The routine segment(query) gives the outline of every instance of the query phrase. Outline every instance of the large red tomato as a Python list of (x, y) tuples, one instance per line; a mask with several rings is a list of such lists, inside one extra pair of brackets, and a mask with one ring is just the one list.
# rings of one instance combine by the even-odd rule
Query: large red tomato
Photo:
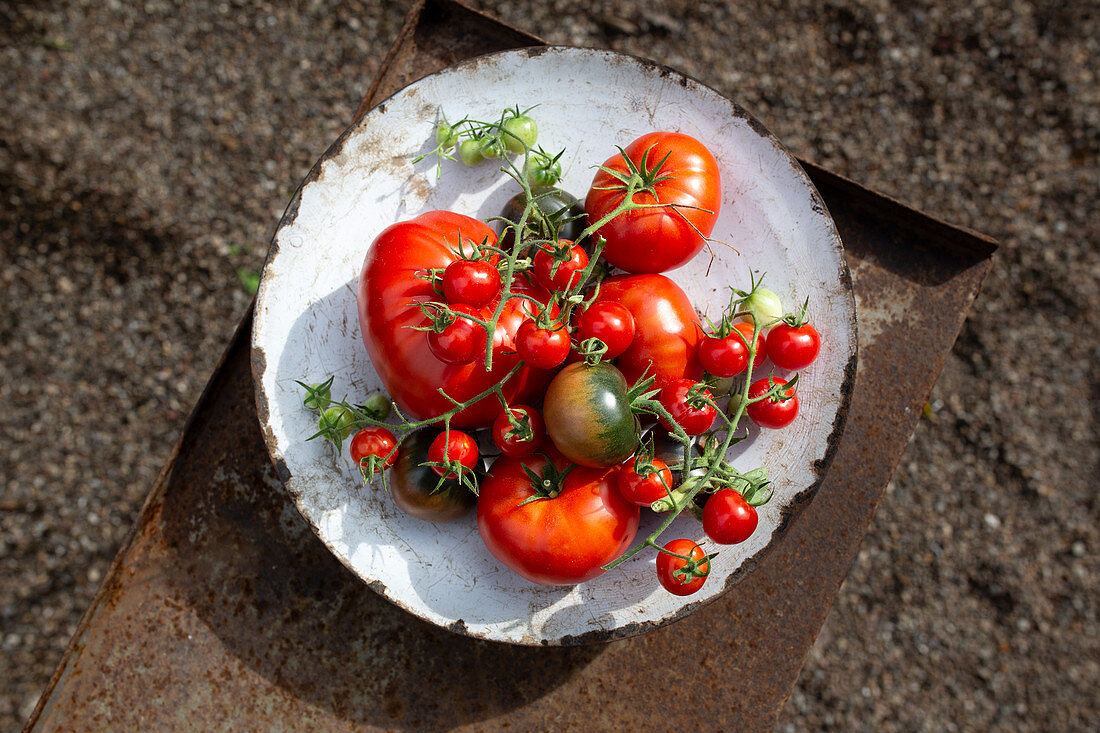
[(704, 334), (697, 315), (687, 295), (669, 278), (656, 274), (614, 276), (603, 281), (596, 302), (612, 302), (621, 304), (630, 311), (635, 323), (635, 335), (630, 345), (616, 360), (616, 364), (632, 386), (649, 366), (649, 374), (656, 376), (655, 387), (660, 388), (675, 380), (683, 378), (699, 380), (703, 373), (697, 354), (697, 346)]
[[(710, 235), (716, 223), (721, 203), (720, 171), (713, 155), (701, 142), (687, 135), (671, 132), (654, 132), (642, 136), (625, 148), (625, 154), (633, 163), (642, 178), (649, 178), (651, 190), (637, 192), (632, 199), (637, 204), (673, 204), (677, 207), (644, 208), (621, 213), (596, 232), (607, 240), (603, 256), (615, 266), (632, 273), (657, 273), (683, 266), (703, 248), (705, 237)], [(628, 178), (632, 175), (622, 155), (611, 157), (596, 174), (585, 201), (585, 208), (589, 224), (594, 224), (616, 209), (624, 199), (623, 181), (605, 168)]]
[[(367, 254), (359, 280), (358, 310), (363, 342), (386, 389), (400, 407), (415, 419), (428, 419), (453, 407), (437, 390), (442, 388), (457, 401), (466, 401), (499, 382), (516, 363), (514, 336), (520, 325), (529, 317), (523, 299), (512, 299), (506, 304), (494, 336), (493, 370), (486, 372), (483, 357), (469, 364), (453, 365), (439, 360), (428, 347), (426, 332), (413, 329), (429, 322), (415, 303), (443, 299), (426, 279), (416, 276), (432, 268), (444, 268), (458, 258), (457, 248), (461, 238), (468, 253), (472, 244), (495, 243), (495, 234), (486, 224), (470, 217), (446, 211), (434, 211), (388, 227), (376, 239)], [(506, 399), (510, 402), (531, 402), (541, 395), (553, 372), (524, 367), (504, 388)], [(502, 410), (498, 399), (490, 395), (461, 412), (451, 422), (453, 427), (488, 427)], [(549, 293), (520, 276), (513, 284), (513, 290), (547, 302)], [(487, 320), (498, 304), (496, 300), (474, 311)]]
[[(545, 585), (563, 585), (580, 583), (599, 576), (603, 566), (620, 556), (634, 539), (639, 525), (640, 509), (623, 498), (617, 487), (617, 467), (601, 468), (572, 467), (560, 482), (553, 480), (572, 464), (550, 447), (544, 452), (521, 458), (501, 457), (493, 465), (487, 478), (481, 483), (477, 506), (478, 530), (487, 548), (501, 562), (528, 580)], [(557, 493), (553, 497), (524, 502), (536, 494), (524, 467), (547, 479)]]

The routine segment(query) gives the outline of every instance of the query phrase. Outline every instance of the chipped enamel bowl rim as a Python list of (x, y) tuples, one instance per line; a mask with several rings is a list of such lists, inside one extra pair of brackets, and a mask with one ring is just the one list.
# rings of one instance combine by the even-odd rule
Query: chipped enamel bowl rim
[[(769, 132), (738, 105), (695, 80), (649, 61), (609, 51), (553, 47), (509, 51), (476, 58), (423, 78), (384, 101), (349, 128), (316, 164), (291, 202), (274, 237), (258, 292), (253, 333), (253, 370), (259, 416), (265, 440), (280, 477), (302, 515), (336, 557), (378, 593), (422, 619), (474, 637), (523, 644), (578, 644), (631, 636), (682, 617), (717, 597), (744, 577), (782, 536), (788, 523), (818, 488), (840, 437), (855, 371), (856, 329), (852, 288), (838, 234), (821, 198), (798, 163)], [(791, 307), (809, 295), (814, 321), (826, 340), (821, 358), (802, 374), (800, 417), (785, 431), (753, 431), (732, 457), (744, 470), (763, 463), (773, 478), (774, 498), (760, 510), (759, 530), (742, 545), (722, 547), (707, 584), (695, 596), (675, 597), (658, 587), (652, 552), (646, 552), (598, 578), (572, 588), (531, 585), (499, 564), (482, 545), (473, 517), (439, 527), (404, 516), (381, 488), (363, 488), (345, 451), (341, 457), (321, 441), (305, 441), (316, 429), (316, 416), (303, 408), (297, 380), (313, 383), (334, 374), (333, 394), (356, 400), (381, 386), (363, 347), (357, 318), (356, 283), (366, 250), (384, 226), (440, 207), (483, 218), (495, 216), (518, 187), (490, 163), (470, 168), (446, 160), (437, 181), (434, 161), (410, 162), (434, 145), (433, 125), (440, 107), (451, 120), (489, 115), (515, 105), (535, 108), (540, 145), (553, 152), (565, 147), (563, 189), (582, 194), (591, 182), (592, 168), (639, 135), (659, 128), (684, 132), (706, 142), (718, 160), (723, 176), (723, 205), (713, 236), (736, 246), (740, 254), (720, 245), (709, 271), (705, 254), (668, 275), (683, 287), (702, 314), (716, 318), (728, 299), (728, 284), (747, 288), (750, 270), (767, 273), (766, 283)], [(702, 527), (690, 517), (679, 517), (664, 537), (703, 540)], [(645, 537), (658, 523), (647, 509), (638, 536)], [(548, 93), (565, 86), (567, 95)]]

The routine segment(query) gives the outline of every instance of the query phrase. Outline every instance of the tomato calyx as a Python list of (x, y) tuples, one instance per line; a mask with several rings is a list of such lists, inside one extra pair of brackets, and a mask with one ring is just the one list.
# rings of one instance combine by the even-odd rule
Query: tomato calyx
[(648, 147), (643, 154), (639, 165), (634, 162), (622, 147), (616, 146), (627, 168), (627, 174), (602, 166), (598, 168), (620, 181), (621, 185), (597, 187), (601, 190), (627, 191), (631, 200), (634, 194), (645, 190), (657, 200), (656, 184), (665, 181), (673, 179), (672, 174), (658, 175), (672, 153), (669, 150), (661, 160), (651, 167), (648, 164), (649, 155), (655, 144)]
[(519, 507), (535, 501), (557, 498), (563, 488), (566, 476), (577, 466), (573, 463), (560, 471), (555, 467), (549, 457), (542, 453), (537, 453), (546, 461), (539, 473), (524, 463), (523, 470), (530, 481), (530, 487), (534, 493), (518, 504)]

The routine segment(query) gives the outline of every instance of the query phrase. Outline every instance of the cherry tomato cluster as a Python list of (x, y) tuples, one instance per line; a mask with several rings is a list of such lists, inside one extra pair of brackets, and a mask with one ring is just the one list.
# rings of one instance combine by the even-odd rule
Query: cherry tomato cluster
[[(437, 123), (435, 155), (471, 164), (493, 156), (522, 188), (498, 216), (502, 233), (458, 212), (429, 212), (380, 232), (368, 251), (359, 282), (359, 319), (365, 345), (398, 416), (387, 423), (379, 403), (358, 405), (331, 401), (330, 382), (306, 387), (305, 405), (320, 412), (318, 434), (340, 446), (351, 433), (350, 457), (368, 481), (381, 473), (399, 507), (419, 519), (450, 522), (476, 506), (479, 534), (494, 557), (532, 582), (557, 585), (585, 582), (649, 546), (657, 550), (657, 579), (671, 594), (688, 595), (702, 588), (715, 556), (691, 539), (656, 542), (673, 517), (686, 510), (698, 518), (709, 541), (725, 545), (746, 542), (760, 523), (756, 509), (771, 497), (766, 470), (739, 471), (727, 458), (729, 446), (746, 436), (742, 414), (764, 428), (781, 428), (796, 419), (798, 375), (759, 377), (768, 361), (789, 373), (811, 365), (822, 341), (806, 319), (807, 303), (796, 313), (784, 313), (780, 298), (751, 277), (748, 291), (734, 289), (720, 319), (704, 328), (689, 298), (664, 272), (684, 265), (703, 250), (716, 223), (722, 199), (718, 163), (702, 142), (678, 132), (655, 132), (642, 136), (600, 165), (583, 203), (557, 187), (561, 159), (534, 148), (538, 125), (517, 106), (495, 122)], [(644, 509), (668, 515), (660, 529), (632, 548)]]

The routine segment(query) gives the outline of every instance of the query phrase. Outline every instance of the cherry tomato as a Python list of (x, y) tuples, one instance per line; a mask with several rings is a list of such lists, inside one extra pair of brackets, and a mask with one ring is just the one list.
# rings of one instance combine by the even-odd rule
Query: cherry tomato
[[(573, 465), (549, 445), (545, 451), (523, 458), (502, 457), (493, 464), (487, 477), (482, 481), (477, 506), (478, 530), (487, 548), (500, 562), (532, 582), (547, 585), (575, 584), (595, 578), (603, 572), (602, 566), (619, 557), (633, 541), (639, 525), (640, 509), (624, 500), (615, 486), (615, 468), (591, 468)], [(537, 495), (529, 471), (542, 478), (538, 486), (548, 498), (530, 500)]]
[(529, 319), (522, 324), (516, 334), (515, 343), (516, 349), (522, 359), (530, 365), (540, 369), (553, 369), (564, 362), (570, 351), (570, 342), (569, 335), (565, 328), (547, 329), (539, 328), (534, 320)]
[[(589, 264), (589, 258), (584, 249), (567, 240), (560, 240), (554, 252), (569, 256), (566, 261), (557, 261), (555, 255), (543, 249), (539, 249), (534, 256), (533, 269), (535, 280), (549, 291), (565, 292), (579, 281), (580, 277), (577, 273), (581, 272)], [(557, 272), (551, 272), (557, 263)]]
[(785, 323), (780, 323), (771, 330), (767, 338), (767, 353), (773, 364), (783, 369), (794, 370), (802, 369), (812, 364), (820, 352), (821, 340), (817, 331), (812, 325), (804, 324), (796, 328), (792, 327)]
[(352, 431), (351, 425), (354, 421), (354, 417), (350, 410), (340, 405), (330, 405), (321, 412), (318, 422), (319, 430), (328, 430), (339, 431), (339, 435), (341, 440), (346, 438)]
[(547, 432), (556, 447), (570, 460), (583, 466), (606, 467), (620, 463), (634, 453), (640, 440), (640, 423), (630, 408), (627, 385), (624, 376), (615, 366), (602, 362), (592, 366), (579, 362), (567, 366), (557, 373), (547, 389), (543, 409)]
[(462, 162), (467, 166), (473, 166), (485, 160), (481, 141), (473, 139), (466, 139), (461, 142), (458, 147), (459, 156)]
[(533, 147), (537, 138), (537, 124), (532, 118), (526, 115), (516, 115), (505, 120), (501, 126), (501, 135), (505, 148), (511, 153), (521, 153)]
[[(788, 399), (778, 400), (773, 397), (749, 404), (746, 408), (746, 412), (755, 423), (762, 427), (775, 429), (784, 427), (790, 424), (797, 416), (799, 403), (797, 395), (793, 388), (780, 392)], [(750, 399), (760, 397), (768, 391), (771, 386), (767, 377), (752, 383), (747, 394)], [(787, 380), (773, 376), (774, 383), (778, 385), (785, 385)]]
[[(476, 443), (472, 437), (466, 433), (452, 429), (448, 432), (443, 432), (434, 438), (428, 449), (428, 461), (435, 463), (449, 463), (456, 461), (466, 468), (471, 470), (476, 467), (479, 456), (479, 451)], [(433, 471), (439, 476), (454, 477), (454, 472), (437, 466), (432, 466)]]
[(708, 498), (703, 509), (703, 528), (709, 538), (718, 544), (735, 544), (746, 541), (754, 532), (758, 524), (758, 515), (756, 509), (747, 503), (737, 491), (727, 488), (717, 490)]
[[(706, 558), (706, 554), (698, 544), (688, 539), (675, 539), (664, 545), (664, 549), (681, 557), (677, 557), (666, 552), (659, 552), (656, 561), (657, 572), (659, 581), (666, 590), (675, 595), (684, 596), (693, 594), (701, 588), (709, 575), (709, 562)], [(699, 576), (689, 570), (676, 574), (688, 565), (688, 561), (684, 557), (690, 558), (696, 565)]]
[(632, 273), (659, 273), (682, 266), (692, 259), (704, 246), (704, 238), (713, 231), (721, 204), (720, 173), (716, 159), (703, 144), (687, 135), (670, 132), (654, 132), (642, 136), (628, 145), (622, 153), (607, 160), (596, 174), (585, 201), (585, 207), (589, 223), (595, 224), (616, 209), (624, 199), (624, 184), (614, 173), (631, 177), (631, 172), (624, 158), (629, 158), (637, 169), (648, 171), (655, 194), (644, 190), (633, 194), (633, 202), (640, 204), (673, 204), (680, 208), (666, 206), (631, 210), (620, 214), (602, 226), (594, 236), (603, 236), (607, 241), (602, 255), (615, 266)]
[(598, 338), (608, 347), (603, 359), (615, 359), (629, 348), (633, 340), (635, 332), (635, 322), (630, 310), (618, 303), (610, 302), (595, 302), (580, 315), (577, 324), (577, 337), (580, 342), (592, 338)]
[[(471, 363), (480, 356), (484, 356), (485, 350), (486, 331), (478, 324), (457, 314), (454, 321), (440, 332), (431, 331), (427, 332), (427, 342), (432, 354), (442, 362), (459, 365)], [(450, 308), (458, 314), (476, 315), (475, 310), (470, 306), (462, 304), (454, 304)]]
[(395, 435), (389, 430), (382, 427), (373, 426), (361, 429), (353, 437), (350, 444), (350, 451), (353, 462), (362, 469), (366, 468), (365, 461), (370, 456), (376, 456), (384, 460), (384, 465), (375, 469), (376, 472), (387, 469), (394, 465), (398, 457), (398, 453), (395, 449), (397, 445)]
[[(670, 413), (672, 417), (688, 435), (698, 435), (710, 429), (717, 416), (717, 409), (708, 403), (697, 406), (689, 404), (689, 393), (698, 383), (690, 379), (678, 379), (663, 387), (658, 397), (660, 404)], [(663, 416), (658, 421), (668, 430), (673, 430)], [(704, 388), (700, 393), (712, 399), (710, 391)]]
[(509, 409), (513, 416), (521, 421), (526, 420), (531, 434), (529, 438), (525, 440), (521, 439), (516, 428), (514, 428), (504, 412), (496, 418), (492, 427), (493, 441), (505, 456), (520, 457), (529, 455), (542, 446), (545, 438), (545, 426), (542, 416), (535, 408), (524, 405), (512, 405)]
[(704, 369), (713, 375), (725, 378), (736, 376), (744, 371), (748, 364), (749, 352), (745, 342), (738, 334), (731, 333), (724, 337), (709, 335), (703, 338), (699, 344), (698, 351), (699, 360)]
[(619, 489), (625, 499), (635, 505), (648, 507), (655, 501), (667, 497), (667, 490), (673, 489), (673, 480), (672, 473), (664, 462), (658, 458), (651, 458), (650, 461), (656, 472), (643, 476), (635, 470), (635, 460), (628, 460), (620, 468), (617, 481)]
[(491, 262), (483, 260), (456, 260), (448, 265), (443, 274), (442, 283), (445, 296), (450, 304), (464, 304), (474, 307), (479, 307), (487, 304), (499, 295), (501, 287), (500, 271)]
[(432, 467), (421, 465), (429, 460), (428, 449), (440, 431), (425, 429), (409, 434), (400, 444), (397, 460), (390, 472), (387, 483), (394, 500), (398, 507), (415, 518), (436, 523), (452, 521), (466, 515), (476, 503), (476, 495), (454, 479), (445, 479), (441, 486), (439, 477)]
[(697, 345), (703, 332), (691, 301), (679, 286), (663, 275), (645, 274), (615, 276), (605, 279), (601, 284), (595, 303), (611, 302), (621, 304), (629, 310), (635, 322), (635, 333), (630, 345), (617, 359), (616, 364), (631, 385), (635, 384), (645, 372), (655, 377), (655, 387), (660, 388), (670, 381), (680, 378), (698, 379), (703, 375), (697, 353)]
[[(766, 338), (764, 333), (761, 329), (757, 336), (755, 355), (753, 362), (753, 371), (757, 370), (766, 358)], [(742, 345), (746, 347), (746, 355), (747, 353), (747, 344), (751, 343), (754, 330), (753, 324), (745, 322), (734, 323), (734, 328), (738, 330), (743, 336), (743, 340), (739, 338), (736, 334), (731, 333), (730, 336), (734, 339), (741, 341)]]

